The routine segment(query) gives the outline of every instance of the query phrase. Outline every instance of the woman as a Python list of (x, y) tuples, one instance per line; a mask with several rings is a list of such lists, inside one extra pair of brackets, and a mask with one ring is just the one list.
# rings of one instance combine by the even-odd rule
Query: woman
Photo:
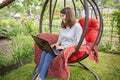
[[(73, 45), (77, 45), (81, 36), (82, 32), (82, 28), (79, 23), (76, 22), (75, 14), (74, 13), (72, 9), (68, 7), (65, 8), (60, 11), (60, 17), (62, 21), (61, 24), (61, 29), (58, 40), (56, 44), (51, 45), (51, 47), (53, 47), (57, 50), (59, 50), (56, 52), (60, 53), (61, 50)], [(40, 61), (38, 67), (38, 78), (37, 76), (36, 80), (45, 80), (45, 79), (47, 75), (48, 68), (51, 62), (55, 57), (56, 56), (52, 55), (49, 53), (45, 51), (43, 51), (41, 55)], [(86, 43), (84, 39), (83, 44), (84, 44)]]

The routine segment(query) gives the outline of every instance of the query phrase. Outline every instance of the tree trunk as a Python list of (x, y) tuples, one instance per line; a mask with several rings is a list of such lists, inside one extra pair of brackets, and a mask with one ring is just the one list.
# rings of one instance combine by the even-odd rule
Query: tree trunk
[(14, 1), (16, 0), (3, 0), (2, 4), (1, 2), (0, 5), (0, 9), (8, 5)]

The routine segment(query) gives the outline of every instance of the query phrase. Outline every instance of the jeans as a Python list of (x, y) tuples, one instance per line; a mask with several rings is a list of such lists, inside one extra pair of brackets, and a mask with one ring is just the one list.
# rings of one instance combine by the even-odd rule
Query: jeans
[(38, 71), (37, 71), (39, 75), (39, 77), (43, 80), (45, 80), (46, 76), (47, 76), (48, 68), (51, 62), (54, 58), (55, 56), (48, 52), (44, 51), (43, 50), (41, 56), (40, 61), (38, 67)]

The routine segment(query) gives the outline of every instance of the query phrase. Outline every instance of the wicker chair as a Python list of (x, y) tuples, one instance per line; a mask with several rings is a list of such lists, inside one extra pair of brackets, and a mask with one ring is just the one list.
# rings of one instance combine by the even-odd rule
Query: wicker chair
[[(84, 65), (79, 61), (81, 61), (88, 57), (89, 57), (97, 62), (98, 62), (98, 60), (97, 55), (98, 57), (97, 51), (98, 53), (97, 47), (100, 41), (102, 35), (103, 27), (103, 23), (102, 16), (100, 12), (99, 8), (96, 3), (95, 0), (90, 0), (92, 1), (86, 0), (80, 0), (80, 1), (82, 4), (84, 8), (85, 12), (85, 17), (79, 19), (78, 21), (82, 27), (83, 28), (83, 32), (80, 40), (78, 44), (74, 49), (74, 52), (69, 52), (72, 54), (67, 58), (67, 60), (68, 58), (67, 63), (76, 63), (76, 62), (80, 64), (82, 67), (88, 71), (93, 74), (96, 79), (96, 80), (100, 80), (100, 79), (97, 75), (96, 73), (89, 69)], [(57, 0), (55, 2), (55, 4), (52, 11), (52, 0), (50, 0), (50, 7), (49, 14), (52, 15), (48, 17), (50, 17), (49, 20), (50, 33), (43, 33), (42, 30), (42, 24), (44, 12), (49, 0), (46, 0), (44, 5), (40, 16), (41, 16), (40, 19), (40, 32), (37, 36), (46, 40), (51, 44), (53, 44), (57, 42), (58, 36), (60, 34), (52, 34), (52, 23), (54, 12), (56, 6)], [(34, 80), (35, 78), (36, 71), (38, 63), (39, 63), (39, 59), (42, 51), (36, 44), (35, 42), (34, 46), (34, 50), (35, 50), (34, 54), (35, 56), (34, 60), (36, 64), (36, 66), (33, 71), (32, 75), (31, 80)], [(89, 12), (88, 3), (92, 6), (93, 10), (94, 10), (95, 18), (89, 18)], [(86, 45), (82, 46), (81, 45), (84, 38), (86, 39), (87, 43)], [(74, 0), (72, 0), (74, 7), (75, 13), (76, 15), (76, 9)], [(66, 7), (66, 0), (64, 0), (64, 7)], [(53, 64), (55, 60), (56, 60), (58, 59), (56, 57), (52, 62)], [(81, 48), (83, 48), (83, 51), (81, 51)], [(63, 76), (67, 74), (65, 74), (61, 77), (65, 77)], [(58, 57), (61, 55), (56, 56)], [(51, 67), (52, 66), (48, 67), (51, 68)]]

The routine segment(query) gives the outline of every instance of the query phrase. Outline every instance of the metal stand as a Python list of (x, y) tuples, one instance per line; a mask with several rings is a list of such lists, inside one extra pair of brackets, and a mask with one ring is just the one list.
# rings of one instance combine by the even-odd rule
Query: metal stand
[(95, 80), (100, 80), (100, 79), (96, 73), (91, 70), (83, 64), (80, 62), (78, 62), (83, 68), (91, 73), (92, 73), (92, 75), (97, 79)]

